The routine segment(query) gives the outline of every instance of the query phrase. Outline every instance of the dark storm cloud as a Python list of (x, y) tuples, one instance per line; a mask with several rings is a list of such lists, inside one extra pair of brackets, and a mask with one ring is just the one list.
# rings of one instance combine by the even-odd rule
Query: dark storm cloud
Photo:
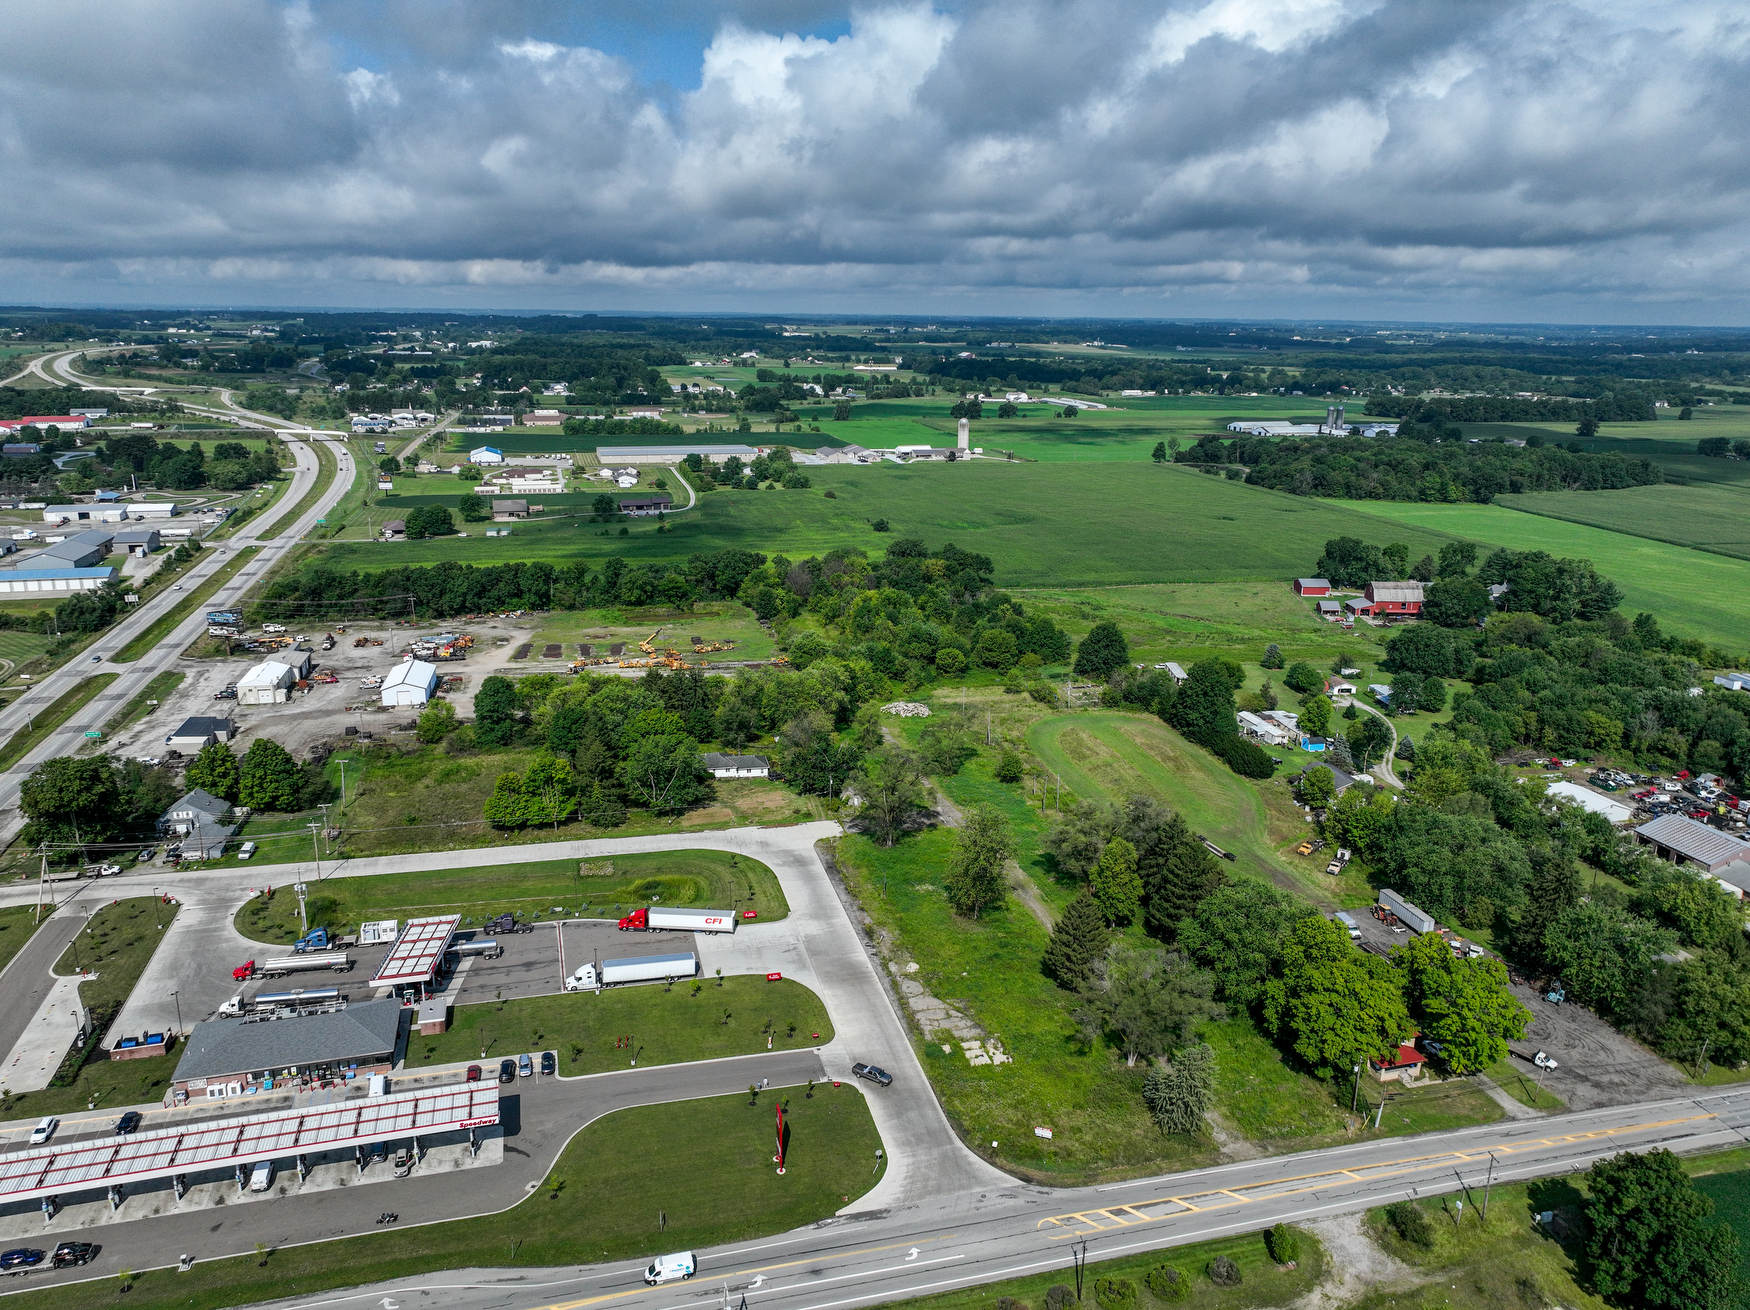
[[(1737, 5), (1385, 0), (1077, 0), (833, 8), (807, 0), (751, 0), (740, 6), (383, 0), (374, 4), (55, 3), (1, 11), (0, 150), (14, 198), (0, 214), (1, 270), (16, 294), (356, 303), (367, 286), (401, 303), (878, 305), (1158, 313), (1187, 309), (1496, 311), (1742, 320), (1750, 159), (1743, 86), (1750, 36)], [(663, 39), (691, 76), (656, 86), (628, 49)]]

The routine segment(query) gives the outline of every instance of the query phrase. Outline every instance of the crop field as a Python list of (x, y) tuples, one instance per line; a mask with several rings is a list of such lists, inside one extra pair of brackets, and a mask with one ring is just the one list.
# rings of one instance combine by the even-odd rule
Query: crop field
[[(1741, 650), (1750, 631), (1750, 563), (1600, 528), (1521, 512), (1498, 505), (1441, 505), (1376, 501), (1356, 502), (1324, 502), (1351, 508), (1419, 530), (1469, 539), (1488, 547), (1504, 546), (1519, 550), (1544, 550), (1559, 557), (1588, 558), (1623, 590), (1625, 614), (1647, 611), (1656, 615), (1667, 630)], [(1614, 497), (1620, 492), (1582, 493)]]
[[(1496, 503), (1507, 508), (1724, 555), (1750, 559), (1750, 483), (1715, 483), (1684, 486), (1666, 484), (1603, 492), (1562, 492), (1496, 497)], [(1750, 461), (1715, 461), (1750, 470)]]
[[(956, 465), (811, 468), (812, 491), (715, 491), (701, 498), (699, 512), (676, 517), (667, 534), (639, 524), (624, 538), (591, 540), (600, 529), (579, 519), (521, 525), (509, 541), (474, 536), (405, 543), (394, 551), (395, 564), (587, 558), (598, 562), (612, 552), (636, 561), (680, 561), (694, 553), (738, 548), (797, 557), (848, 546), (879, 553), (892, 538), (871, 530), (873, 520), (888, 518), (895, 536), (918, 536), (933, 547), (949, 542), (992, 556), (1002, 586), (1035, 587), (1290, 578), (1311, 569), (1328, 538), (1349, 533), (1374, 541), (1403, 540), (1414, 559), (1439, 548), (1445, 533), (1374, 517), (1380, 505), (1343, 506), (1150, 464), (1013, 464), (982, 462)], [(327, 559), (342, 569), (384, 567), (382, 549), (362, 543), (328, 546)]]

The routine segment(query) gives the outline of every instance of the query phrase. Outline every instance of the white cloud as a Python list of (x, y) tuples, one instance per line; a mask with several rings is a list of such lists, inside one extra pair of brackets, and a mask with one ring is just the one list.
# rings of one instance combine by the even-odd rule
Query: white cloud
[(1695, 321), (1740, 321), (1750, 284), (1750, 142), (1740, 128), (1750, 24), (1735, 5), (1684, 0), (1653, 8), (1626, 0), (1190, 0), (1161, 7), (1128, 0), (971, 0), (947, 12), (921, 0), (851, 10), (840, 35), (808, 35), (835, 16), (805, 0), (758, 0), (696, 51), (691, 91), (647, 84), (626, 57), (588, 44), (541, 2), (510, 8), (483, 0), (384, 6), (372, 27), (357, 9), (321, 3), (190, 6), (170, 0), (41, 0), (0, 10), (9, 77), (0, 84), (0, 150), (17, 203), (0, 210), (1, 273), (10, 299), (100, 299), (123, 288), (164, 298), (371, 301), (373, 283), (456, 303), (715, 305), (1123, 312), (1145, 303), (1266, 313), (1422, 311), (1443, 318), (1484, 304), (1507, 317), (1626, 316), (1643, 306)]

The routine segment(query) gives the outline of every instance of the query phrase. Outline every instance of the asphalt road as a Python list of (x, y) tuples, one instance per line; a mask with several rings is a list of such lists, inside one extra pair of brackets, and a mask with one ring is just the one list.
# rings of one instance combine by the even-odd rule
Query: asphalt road
[(56, 980), (51, 970), (68, 944), (85, 926), (90, 916), (67, 913), (47, 924), (46, 918), (55, 909), (51, 903), (44, 908), (45, 921), (0, 973), (0, 1038), (0, 1060), (6, 1059), (45, 1001)]
[(640, 1264), (625, 1262), (583, 1268), (458, 1271), (270, 1302), (300, 1309), (378, 1305), (393, 1310), (415, 1298), (453, 1310), (569, 1310), (609, 1304), (629, 1310), (674, 1310), (728, 1304), (762, 1310), (827, 1310), (886, 1303), (1054, 1269), (1073, 1287), (1072, 1245), (1085, 1238), (1089, 1262), (1386, 1204), (1398, 1198), (1464, 1192), (1471, 1207), (1482, 1203), (1486, 1183), (1573, 1172), (1617, 1151), (1665, 1146), (1683, 1152), (1741, 1144), (1750, 1125), (1750, 1089), (1710, 1096), (1335, 1148), (1096, 1188), (1057, 1190), (1016, 1184), (948, 1195), (914, 1206), (859, 1211), (773, 1238), (696, 1252), (698, 1272), (693, 1281), (646, 1289)]

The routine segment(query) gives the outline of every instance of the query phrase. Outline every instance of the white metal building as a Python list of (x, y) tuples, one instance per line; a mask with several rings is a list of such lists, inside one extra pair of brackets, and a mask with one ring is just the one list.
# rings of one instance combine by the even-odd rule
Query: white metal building
[(419, 660), (409, 660), (397, 666), (386, 678), (381, 689), (381, 704), (385, 706), (420, 706), (427, 703), (438, 687), (440, 677), (434, 664)]
[(237, 684), (238, 705), (269, 705), (290, 701), (290, 688), (297, 682), (296, 670), (287, 665), (271, 661), (265, 661), (250, 669)]

